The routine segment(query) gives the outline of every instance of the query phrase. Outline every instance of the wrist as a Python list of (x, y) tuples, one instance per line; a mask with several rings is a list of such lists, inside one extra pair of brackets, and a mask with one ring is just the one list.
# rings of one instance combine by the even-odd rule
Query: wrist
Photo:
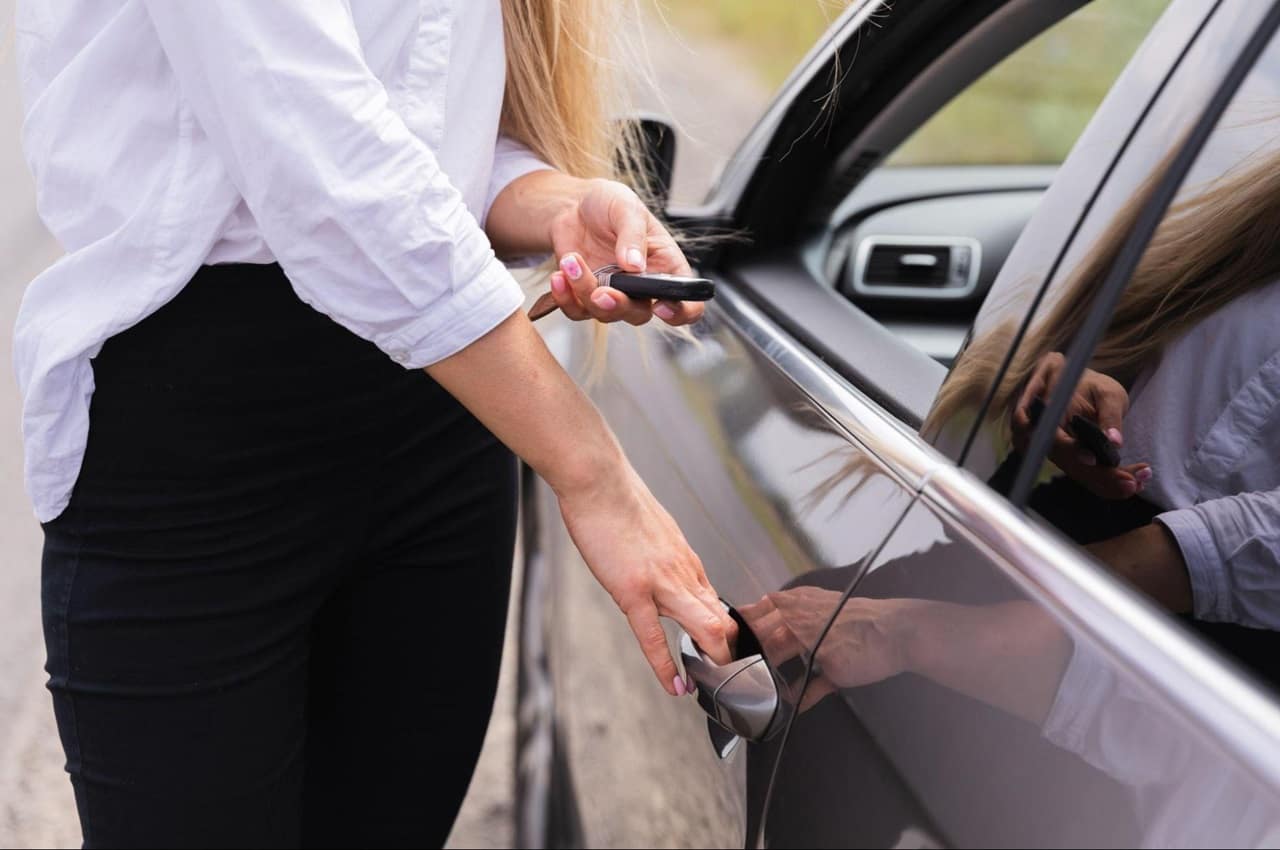
[(546, 471), (538, 470), (561, 502), (583, 503), (588, 502), (612, 503), (617, 501), (619, 494), (627, 492), (634, 474), (621, 448), (606, 429), (592, 445), (584, 445), (580, 440), (570, 451), (564, 452)]

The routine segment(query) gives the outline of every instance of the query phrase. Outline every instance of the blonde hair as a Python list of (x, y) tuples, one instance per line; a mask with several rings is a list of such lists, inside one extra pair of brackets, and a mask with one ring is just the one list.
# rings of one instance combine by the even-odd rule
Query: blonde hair
[(628, 73), (643, 67), (642, 54), (626, 36), (640, 29), (637, 0), (502, 0), (506, 40), (507, 80), (502, 122), (503, 133), (525, 145), (556, 169), (577, 177), (621, 179), (639, 191), (647, 188), (646, 175), (634, 173), (639, 132), (632, 123), (621, 120), (631, 115)]
[[(1270, 153), (1239, 164), (1199, 192), (1172, 205), (1128, 283), (1108, 327), (1089, 365), (1127, 385), (1173, 341), (1198, 322), (1242, 295), (1280, 279), (1280, 153)], [(1080, 328), (1105, 277), (1164, 167), (1160, 167), (1119, 213), (1064, 287), (1064, 294), (1029, 331), (996, 389), (986, 415), (990, 419), (1002, 418), (1007, 427), (1008, 414), (1017, 394), (1043, 355), (1066, 350)], [(966, 348), (943, 387), (921, 433), (934, 437), (961, 408), (980, 405), (1016, 333), (1016, 322), (1011, 320), (979, 336)]]

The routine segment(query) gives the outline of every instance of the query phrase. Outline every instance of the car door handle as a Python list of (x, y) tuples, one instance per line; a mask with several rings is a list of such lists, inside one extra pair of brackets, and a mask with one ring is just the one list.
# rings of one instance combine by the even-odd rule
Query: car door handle
[[(721, 666), (704, 654), (688, 634), (681, 630), (679, 634), (679, 645), (687, 681), (693, 686), (698, 703), (710, 718), (709, 729), (718, 753), (723, 757), (735, 746), (738, 738), (753, 742), (764, 741), (782, 726), (785, 710), (774, 674), (761, 653), (757, 650)], [(748, 650), (759, 649), (740, 618), (730, 607), (730, 612), (739, 623), (740, 631), (739, 645)]]

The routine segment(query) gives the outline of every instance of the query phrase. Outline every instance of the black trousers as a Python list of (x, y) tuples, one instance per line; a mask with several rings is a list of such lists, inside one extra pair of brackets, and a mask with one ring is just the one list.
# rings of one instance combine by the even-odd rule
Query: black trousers
[(109, 340), (93, 364), (96, 382), (87, 455), (68, 510), (44, 527), (43, 604), (50, 687), (87, 846), (439, 846), (447, 836), (471, 777), (492, 707), (504, 631), (516, 517), (516, 466), (510, 452), (422, 371), (405, 371), (372, 346), (300, 302), (278, 266), (239, 266), (204, 268), (176, 299), (137, 326)]

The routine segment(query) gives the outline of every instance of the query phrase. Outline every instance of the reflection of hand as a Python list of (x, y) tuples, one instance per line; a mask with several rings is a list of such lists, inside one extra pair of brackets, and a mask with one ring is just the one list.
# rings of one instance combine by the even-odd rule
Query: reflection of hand
[(557, 308), (572, 320), (594, 319), (605, 323), (623, 321), (637, 326), (648, 322), (654, 314), (670, 325), (686, 325), (701, 318), (705, 306), (697, 302), (654, 302), (648, 299), (631, 299), (613, 287), (601, 287), (591, 270), (615, 264), (627, 271), (692, 275), (691, 268), (674, 238), (631, 189), (614, 181), (595, 180), (586, 182), (581, 198), (551, 220), (550, 238), (560, 269), (551, 276), (551, 291), (538, 300), (529, 314), (535, 319)]
[[(1049, 457), (1063, 472), (1098, 496), (1108, 499), (1127, 499), (1141, 492), (1153, 474), (1149, 464), (1141, 463), (1114, 468), (1099, 466), (1093, 454), (1059, 426)], [(1065, 419), (1079, 415), (1096, 422), (1114, 445), (1123, 446), (1122, 424), (1129, 407), (1128, 393), (1119, 382), (1102, 373), (1087, 369), (1082, 375), (1066, 411)], [(1059, 352), (1049, 352), (1038, 362), (1012, 413), (1011, 420), (1014, 447), (1021, 451), (1026, 450), (1033, 428), (1028, 408), (1034, 399), (1049, 397), (1057, 383), (1066, 359)]]
[[(929, 604), (918, 600), (888, 600), (851, 598), (845, 603), (818, 651), (819, 674), (812, 679), (800, 708), (803, 712), (835, 689), (857, 687), (883, 681), (908, 669), (907, 626), (918, 609)], [(811, 650), (843, 594), (815, 587), (798, 587), (788, 590), (769, 594), (756, 603), (740, 607), (740, 613), (761, 644), (767, 659), (775, 668)]]
[[(849, 598), (817, 650), (817, 669), (798, 709), (803, 713), (834, 690), (866, 686), (909, 672), (1033, 722), (1042, 722), (1052, 703), (1073, 646), (1058, 624), (1036, 604), (1020, 600), (985, 606), (970, 606), (932, 600)], [(800, 587), (766, 595), (758, 602), (738, 609), (774, 667), (811, 652), (842, 594), (813, 587)]]

